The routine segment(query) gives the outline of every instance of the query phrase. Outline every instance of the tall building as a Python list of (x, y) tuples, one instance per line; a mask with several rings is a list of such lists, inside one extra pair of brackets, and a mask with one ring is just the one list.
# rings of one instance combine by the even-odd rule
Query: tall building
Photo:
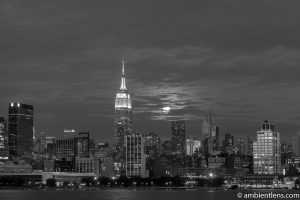
[(74, 161), (75, 157), (75, 139), (73, 138), (65, 138), (63, 139), (58, 139), (56, 140), (55, 151), (57, 159), (62, 160), (70, 161)]
[(203, 151), (205, 155), (213, 154), (211, 153), (219, 150), (219, 127), (215, 125), (215, 123), (212, 118), (211, 114), (207, 116), (207, 117), (202, 123), (202, 129), (203, 147)]
[(89, 141), (88, 147), (89, 149), (89, 155), (94, 155), (97, 149), (97, 147), (95, 141), (95, 140), (90, 138)]
[(89, 157), (89, 132), (80, 132), (78, 137), (75, 138), (75, 146), (76, 144), (75, 151), (76, 151), (75, 154), (76, 156), (85, 158)]
[(234, 136), (229, 133), (225, 133), (225, 140), (223, 142), (223, 152), (226, 153), (231, 154), (233, 150), (234, 144)]
[(201, 150), (201, 141), (196, 139), (190, 138), (189, 137), (186, 141), (186, 155), (187, 155), (191, 156), (195, 154), (199, 154)]
[(274, 131), (274, 125), (268, 122), (269, 121), (265, 121), (262, 123), (262, 127), (260, 131), (257, 131), (257, 136), (256, 141), (253, 142), (253, 169), (255, 174), (281, 174), (281, 150), (280, 135), (279, 133)]
[(160, 145), (160, 138), (157, 134), (153, 133), (150, 132), (145, 135), (145, 152), (147, 156), (154, 155), (158, 153)]
[(46, 149), (45, 134), (44, 132), (41, 132), (35, 136), (34, 134), (34, 152), (42, 154)]
[(124, 153), (124, 138), (126, 134), (130, 134), (132, 130), (132, 107), (130, 94), (127, 89), (126, 86), (126, 81), (124, 65), (124, 60), (122, 63), (122, 67), (121, 84), (120, 89), (117, 91), (115, 99), (115, 120), (114, 124), (115, 128), (114, 137), (114, 148), (117, 153), (120, 154)]
[(293, 149), (291, 144), (287, 144), (286, 142), (282, 141), (281, 142), (281, 164), (285, 164), (288, 159), (292, 159), (294, 157), (293, 154)]
[(8, 136), (7, 125), (7, 121), (4, 117), (0, 117), (0, 160), (7, 160), (8, 158)]
[(171, 142), (172, 154), (179, 155), (185, 155), (185, 121), (171, 121)]
[(246, 152), (244, 140), (241, 136), (238, 138), (237, 146), (239, 153), (240, 154), (244, 155)]
[(45, 137), (46, 151), (46, 152), (49, 156), (53, 156), (55, 155), (55, 151), (56, 141), (55, 137)]
[(145, 177), (147, 176), (146, 171), (146, 160), (145, 156), (144, 147), (145, 140), (142, 134), (140, 133), (130, 133), (132, 134), (127, 134), (125, 137), (126, 157), (126, 165), (125, 163), (126, 169), (126, 176), (136, 176)]
[(27, 155), (27, 156), (31, 154), (33, 149), (33, 134), (34, 130), (33, 125), (33, 106), (20, 103), (10, 103), (9, 106), (8, 122), (9, 140), (9, 147), (10, 155), (15, 156), (20, 156)]
[(248, 146), (247, 151), (247, 155), (253, 155), (253, 142), (248, 135), (247, 142), (248, 145), (246, 146)]

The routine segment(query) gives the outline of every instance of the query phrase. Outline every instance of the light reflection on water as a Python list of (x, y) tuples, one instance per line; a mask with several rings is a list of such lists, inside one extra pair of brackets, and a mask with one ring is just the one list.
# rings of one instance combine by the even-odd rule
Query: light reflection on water
[[(87, 190), (83, 191), (77, 190), (72, 191), (42, 190), (0, 190), (0, 200), (65, 200), (127, 200), (189, 200), (211, 200), (218, 199), (226, 200), (228, 199), (233, 200), (238, 199), (236, 195), (240, 191), (236, 190), (229, 190), (225, 191), (221, 190), (161, 190), (140, 190), (118, 189), (113, 189), (109, 190)], [(293, 191), (288, 193), (294, 193)]]
[(64, 191), (48, 190), (44, 191), (40, 190), (30, 190), (32, 191), (24, 190), (4, 190), (0, 191), (0, 199), (11, 200), (64, 200), (68, 199), (73, 200), (82, 200), (80, 199), (89, 200), (167, 200), (169, 199), (176, 200), (213, 199), (214, 195), (210, 195), (207, 191), (201, 191), (193, 190), (195, 191), (171, 190), (151, 190), (153, 191), (145, 190), (138, 190), (116, 189), (110, 190), (90, 190), (82, 191), (78, 190), (70, 191)]

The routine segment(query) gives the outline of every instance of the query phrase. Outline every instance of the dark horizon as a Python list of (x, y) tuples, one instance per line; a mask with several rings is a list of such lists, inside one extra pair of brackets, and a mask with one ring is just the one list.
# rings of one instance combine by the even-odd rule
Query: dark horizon
[[(221, 2), (216, 0), (183, 2), (179, 1), (109, 1), (52, 1), (42, 2), (34, 0), (23, 2), (12, 0), (0, 2), (1, 15), (0, 38), (1, 49), (0, 72), (0, 116), (7, 118), (9, 102), (20, 102), (34, 106), (34, 125), (37, 132), (43, 131), (48, 136), (60, 137), (65, 129), (74, 129), (78, 132), (87, 130), (97, 142), (112, 140), (114, 131), (114, 99), (121, 82), (121, 61), (125, 58), (127, 85), (128, 90), (133, 93), (133, 120), (135, 129), (142, 132), (155, 132), (164, 139), (170, 138), (170, 119), (186, 119), (186, 135), (201, 136), (201, 119), (212, 110), (216, 123), (220, 128), (220, 138), (223, 139), (226, 132), (239, 136), (255, 138), (262, 122), (267, 119), (275, 125), (275, 130), (280, 132), (282, 140), (291, 143), (291, 139), (299, 130), (299, 83), (300, 45), (299, 11), (300, 1), (251, 1), (243, 2), (231, 0)], [(172, 106), (168, 116), (162, 112), (164, 106)]]

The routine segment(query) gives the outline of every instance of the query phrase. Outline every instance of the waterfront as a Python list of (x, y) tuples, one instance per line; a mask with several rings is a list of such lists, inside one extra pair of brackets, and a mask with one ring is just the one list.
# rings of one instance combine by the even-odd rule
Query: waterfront
[[(0, 199), (9, 200), (64, 200), (68, 199), (77, 200), (87, 199), (85, 200), (130, 200), (166, 200), (170, 199), (175, 200), (191, 200), (202, 199), (206, 200), (223, 199), (231, 199), (229, 200), (240, 199), (236, 196), (240, 191), (242, 194), (249, 193), (269, 193), (271, 192), (279, 194), (299, 194), (300, 192), (296, 190), (225, 190), (216, 190), (212, 189), (206, 190), (143, 190), (116, 189), (111, 189), (107, 190), (0, 190)], [(289, 198), (292, 199), (300, 199), (298, 198)], [(246, 198), (249, 199), (256, 199), (254, 198)]]

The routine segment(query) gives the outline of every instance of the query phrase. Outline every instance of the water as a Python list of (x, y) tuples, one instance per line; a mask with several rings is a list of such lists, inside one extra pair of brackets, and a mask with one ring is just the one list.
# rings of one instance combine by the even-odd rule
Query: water
[[(238, 190), (229, 190), (225, 191), (221, 190), (151, 190), (138, 190), (116, 189), (112, 189), (110, 190), (86, 190), (84, 191), (80, 190), (68, 191), (46, 190), (0, 190), (0, 200), (69, 200), (67, 199), (74, 200), (170, 200), (215, 200), (233, 200), (240, 199), (237, 196)], [(293, 191), (276, 191), (276, 193), (282, 193), (280, 194), (291, 193), (299, 193), (299, 191)], [(263, 191), (264, 193), (271, 192), (271, 190)], [(300, 199), (298, 198), (290, 198), (293, 199)], [(254, 192), (253, 190), (247, 192)]]

